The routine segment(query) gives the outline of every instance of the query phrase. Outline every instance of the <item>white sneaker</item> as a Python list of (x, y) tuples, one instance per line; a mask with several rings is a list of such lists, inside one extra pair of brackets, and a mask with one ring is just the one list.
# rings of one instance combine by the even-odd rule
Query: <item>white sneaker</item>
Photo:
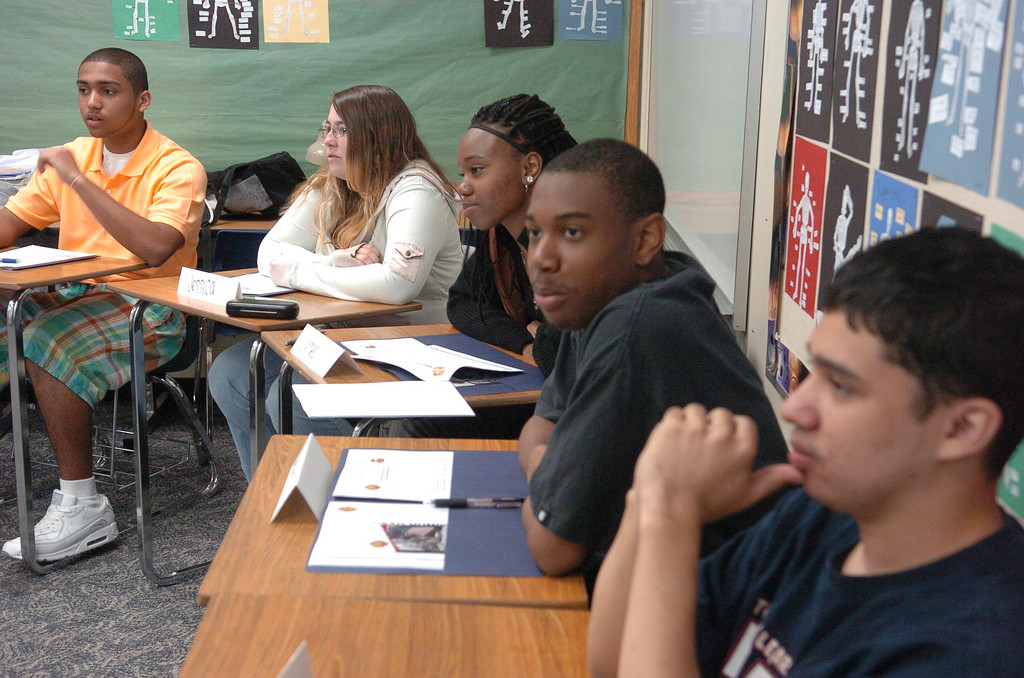
[[(34, 527), (37, 559), (41, 562), (52, 561), (86, 552), (116, 539), (118, 532), (112, 509), (106, 497), (100, 494), (85, 499), (54, 490), (51, 502), (45, 515)], [(22, 559), (20, 538), (14, 538), (4, 543), (3, 552), (16, 559)]]

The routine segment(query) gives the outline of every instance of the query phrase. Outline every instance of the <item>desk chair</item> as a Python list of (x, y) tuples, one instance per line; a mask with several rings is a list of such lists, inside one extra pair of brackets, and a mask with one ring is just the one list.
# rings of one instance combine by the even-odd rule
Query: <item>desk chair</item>
[(258, 249), (267, 231), (262, 231), (238, 229), (220, 229), (213, 233), (213, 241), (211, 249), (210, 271), (214, 272), (257, 267)]
[[(185, 338), (179, 353), (166, 364), (147, 374), (147, 405), (146, 434), (150, 440), (161, 440), (182, 445), (182, 452), (175, 458), (164, 455), (162, 461), (151, 469), (150, 476), (160, 475), (187, 462), (203, 465), (210, 459), (210, 427), (202, 425), (194, 409), (199, 403), (199, 365), (196, 359), (199, 355), (201, 332), (199, 318), (187, 317)], [(112, 413), (108, 423), (94, 422), (94, 474), (99, 482), (107, 482), (122, 491), (135, 484), (134, 466), (125, 458), (134, 452), (134, 428), (125, 428), (119, 405), (124, 394), (114, 390), (112, 394)], [(173, 402), (177, 412), (189, 426), (189, 439), (156, 436), (164, 411)], [(183, 371), (194, 364), (192, 397), (188, 397), (175, 379), (170, 374)], [(162, 386), (163, 393), (158, 392), (155, 386)]]
[[(109, 482), (121, 489), (136, 485), (136, 513), (141, 566), (146, 577), (156, 584), (165, 585), (178, 581), (186, 572), (207, 566), (208, 562), (190, 566), (165, 574), (158, 572), (153, 564), (152, 507), (150, 488), (151, 476), (167, 471), (189, 460), (199, 465), (209, 464), (209, 480), (200, 495), (209, 497), (216, 492), (220, 475), (220, 466), (215, 456), (208, 430), (200, 421), (190, 400), (170, 373), (181, 371), (197, 361), (200, 344), (199, 318), (187, 317), (184, 343), (176, 356), (163, 366), (147, 374), (145, 378), (131, 383), (133, 404), (138, 403), (139, 407), (133, 409), (133, 427), (129, 430), (118, 427), (116, 399), (110, 427), (96, 425), (94, 439), (98, 448), (94, 454), (94, 474), (99, 482)], [(168, 393), (190, 429), (190, 440), (177, 441), (186, 445), (180, 459), (173, 463), (159, 467), (155, 473), (151, 473), (148, 445), (149, 434), (154, 427), (147, 413), (148, 393), (154, 384), (162, 386)], [(134, 477), (124, 468), (117, 454), (135, 451)], [(41, 566), (37, 571), (43, 573), (58, 566), (59, 562)], [(135, 306), (131, 318), (132, 326), (141, 325), (141, 313), (136, 321)], [(131, 478), (122, 484), (121, 477)], [(49, 461), (39, 464), (52, 465)]]
[[(201, 495), (210, 496), (216, 491), (219, 480), (220, 470), (207, 429), (200, 421), (194, 410), (194, 403), (189, 401), (180, 387), (170, 374), (197, 362), (200, 346), (200, 334), (198, 318), (188, 316), (184, 343), (177, 356), (159, 369), (147, 374), (146, 378), (132, 382), (133, 427), (131, 432), (134, 445), (137, 531), (139, 538), (140, 563), (146, 578), (157, 585), (167, 585), (180, 580), (187, 573), (207, 566), (209, 561), (183, 567), (167, 573), (160, 573), (154, 565), (153, 554), (152, 512), (150, 461), (148, 444), (149, 420), (147, 413), (147, 386), (156, 382), (167, 389), (182, 415), (190, 426), (193, 446), (198, 450), (195, 461), (209, 464), (210, 478)], [(131, 313), (130, 322), (133, 331), (140, 331), (145, 304), (136, 304)], [(137, 374), (144, 372), (144, 356), (136, 355), (134, 342), (129, 353)]]

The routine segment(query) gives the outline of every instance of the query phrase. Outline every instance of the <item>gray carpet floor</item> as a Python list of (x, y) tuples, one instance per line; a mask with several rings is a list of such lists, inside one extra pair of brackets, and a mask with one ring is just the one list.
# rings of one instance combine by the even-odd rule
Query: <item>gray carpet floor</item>
[[(121, 533), (118, 541), (77, 559), (63, 562), (45, 575), (36, 574), (23, 564), (0, 553), (0, 676), (176, 676), (187, 654), (204, 610), (195, 601), (201, 574), (165, 588), (148, 583), (140, 568), (134, 520), (135, 488), (120, 489), (105, 485), (99, 490), (110, 498)], [(152, 478), (154, 508), (169, 507), (154, 519), (157, 569), (168, 570), (212, 558), (246, 487), (224, 420), (214, 416), (214, 448), (224, 467), (218, 493), (209, 499), (196, 497), (209, 478), (205, 468), (188, 463)], [(18, 533), (12, 434), (0, 437), (0, 538), (7, 540)], [(181, 444), (156, 438), (185, 435), (185, 425), (168, 416), (149, 439), (154, 462), (173, 459)], [(57, 484), (56, 468), (33, 464), (33, 493), (37, 519), (42, 515)], [(32, 459), (42, 462), (53, 456), (38, 415), (30, 413)], [(95, 421), (110, 421), (110, 402), (99, 407)], [(121, 462), (131, 469), (131, 455), (118, 453)], [(129, 411), (122, 400), (122, 413), (127, 418)]]

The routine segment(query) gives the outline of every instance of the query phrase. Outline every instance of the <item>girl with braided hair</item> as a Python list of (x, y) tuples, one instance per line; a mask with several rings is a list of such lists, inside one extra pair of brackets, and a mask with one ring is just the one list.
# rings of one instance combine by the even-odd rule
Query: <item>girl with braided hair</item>
[[(544, 322), (542, 314), (535, 304), (525, 264), (525, 253), (528, 243), (524, 221), (531, 190), (544, 165), (563, 151), (577, 144), (552, 107), (535, 95), (517, 94), (480, 108), (458, 146), (458, 162), (462, 179), (458, 189), (463, 201), (463, 214), (478, 231), (475, 252), (468, 258), (449, 293), (447, 312), (450, 323), (462, 333), (533, 359), (546, 376), (552, 370), (561, 332)], [(473, 419), (449, 418), (398, 420), (391, 423), (391, 436), (457, 438), (516, 438), (533, 411), (532, 405), (480, 408)]]
[(476, 114), (457, 148), (462, 180), (458, 188), (463, 200), (463, 214), (478, 231), (475, 253), (466, 262), (449, 295), (447, 309), (449, 321), (463, 333), (534, 359), (545, 375), (551, 371), (558, 345), (559, 332), (543, 322), (543, 316), (533, 303), (533, 296), (525, 265), (525, 252), (528, 244), (524, 220), (533, 184), (546, 163), (576, 143), (553, 108), (535, 95), (518, 94), (482, 107)]

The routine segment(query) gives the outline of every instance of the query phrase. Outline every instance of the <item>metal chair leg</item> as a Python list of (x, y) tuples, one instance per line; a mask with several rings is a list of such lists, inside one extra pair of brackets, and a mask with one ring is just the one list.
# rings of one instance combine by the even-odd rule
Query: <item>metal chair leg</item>
[(208, 497), (215, 494), (218, 486), (221, 467), (213, 451), (213, 444), (208, 432), (191, 406), (183, 390), (176, 380), (168, 376), (148, 375), (148, 379), (159, 383), (166, 388), (174, 400), (179, 412), (188, 422), (192, 431), (192, 438), (199, 451), (195, 461), (198, 465), (209, 464), (211, 475), (207, 487), (200, 491), (202, 495)]
[(250, 350), (250, 393), (249, 397), (250, 417), (250, 444), (251, 472), (254, 474), (267, 443), (265, 402), (266, 382), (264, 359), (266, 344), (257, 336)]
[(278, 384), (280, 433), (284, 435), (289, 435), (293, 433), (293, 415), (292, 382), (293, 368), (287, 361), (282, 363), (279, 373)]
[[(130, 317), (131, 338), (130, 345), (130, 358), (132, 370), (132, 401), (136, 483), (136, 513), (141, 567), (148, 580), (158, 585), (167, 585), (179, 581), (188, 573), (202, 569), (209, 565), (209, 561), (187, 566), (165, 573), (158, 572), (153, 562), (152, 505), (150, 487), (148, 437), (146, 433), (146, 384), (144, 358), (142, 321), (145, 309), (149, 303), (139, 300), (133, 308)], [(212, 493), (215, 489), (219, 471), (215, 456), (211, 454), (211, 481), (206, 490)], [(200, 434), (204, 444), (209, 444), (208, 436)], [(196, 431), (205, 431), (200, 425)]]

